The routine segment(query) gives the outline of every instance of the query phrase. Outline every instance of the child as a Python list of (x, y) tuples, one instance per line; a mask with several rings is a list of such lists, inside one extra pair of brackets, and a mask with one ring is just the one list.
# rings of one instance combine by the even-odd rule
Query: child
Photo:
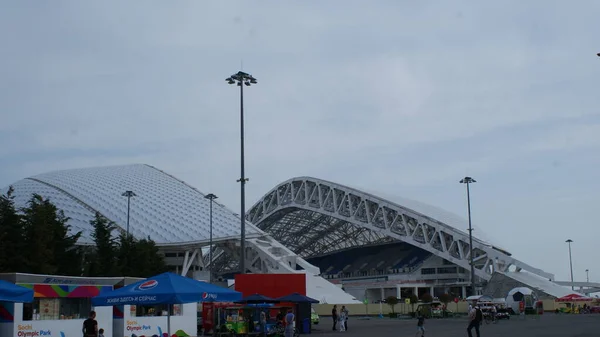
[(424, 319), (425, 319), (422, 313), (419, 310), (418, 315), (418, 320), (416, 337), (424, 337), (425, 330), (424, 327)]
[(99, 332), (99, 336), (97, 337), (104, 337), (104, 329), (100, 328), (98, 332)]

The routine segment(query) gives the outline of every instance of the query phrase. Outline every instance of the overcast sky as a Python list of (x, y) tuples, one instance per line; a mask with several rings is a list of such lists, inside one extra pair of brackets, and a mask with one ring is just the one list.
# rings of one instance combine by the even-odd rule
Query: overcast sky
[(472, 188), (473, 223), (518, 258), (567, 280), (569, 273), (568, 250), (564, 240), (572, 239), (575, 278), (583, 281), (588, 267), (591, 280), (600, 281), (600, 266), (596, 258), (600, 231), (596, 213), (599, 207), (600, 93), (600, 26), (598, 1), (356, 1), (212, 1), (1, 1), (0, 15), (0, 187), (25, 177), (53, 170), (117, 164), (147, 163), (169, 172), (204, 191), (217, 194), (221, 202), (238, 211), (239, 204), (239, 91), (223, 80), (240, 69), (253, 74), (260, 83), (246, 91), (247, 203), (251, 205), (278, 183), (294, 176), (309, 175), (373, 191), (423, 201), (466, 217), (465, 188), (457, 182), (467, 174), (479, 181)]

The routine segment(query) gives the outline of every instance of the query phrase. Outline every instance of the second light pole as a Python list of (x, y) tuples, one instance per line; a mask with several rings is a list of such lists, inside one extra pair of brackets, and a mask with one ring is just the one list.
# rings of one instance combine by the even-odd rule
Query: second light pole
[(206, 194), (205, 198), (210, 200), (209, 222), (210, 223), (209, 238), (209, 283), (212, 283), (212, 273), (213, 261), (212, 257), (213, 245), (213, 204), (214, 200), (218, 198), (217, 196), (211, 193), (207, 195)]
[(574, 290), (574, 285), (573, 268), (572, 261), (571, 246), (571, 242), (572, 244), (573, 240), (569, 239), (564, 242), (568, 243), (569, 254), (570, 268), (570, 272), (571, 280), (572, 290)]
[(130, 214), (130, 201), (132, 197), (136, 197), (137, 195), (132, 191), (125, 191), (122, 195), (122, 196), (127, 197), (127, 217), (126, 230), (127, 236), (129, 236), (129, 232)]
[(246, 270), (245, 267), (245, 194), (245, 185), (248, 179), (245, 176), (244, 139), (244, 111), (243, 90), (244, 86), (250, 86), (253, 84), (257, 84), (257, 80), (251, 75), (241, 71), (227, 78), (226, 81), (230, 84), (237, 84), (240, 88), (240, 140), (241, 154), (240, 179), (236, 180), (240, 183), (240, 193), (241, 191), (240, 200), (240, 205), (241, 209), (240, 213), (241, 227), (240, 250), (240, 260), (239, 264), (240, 268), (240, 273), (244, 274)]
[(473, 250), (472, 228), (471, 217), (470, 194), (470, 184), (477, 182), (472, 178), (468, 176), (459, 181), (463, 184), (466, 184), (467, 196), (468, 216), (469, 246), (470, 250), (469, 250), (471, 273), (471, 279), (472, 295), (476, 295), (475, 280), (475, 272)]

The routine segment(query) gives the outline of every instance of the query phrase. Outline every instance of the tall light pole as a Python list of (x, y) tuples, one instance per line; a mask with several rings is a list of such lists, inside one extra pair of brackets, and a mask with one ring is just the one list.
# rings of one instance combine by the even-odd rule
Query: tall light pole
[(209, 221), (210, 224), (209, 237), (209, 283), (212, 283), (212, 273), (213, 261), (212, 257), (213, 243), (213, 201), (218, 198), (217, 196), (211, 193), (207, 195), (206, 194), (205, 198), (210, 200), (210, 204)]
[(246, 270), (245, 267), (245, 192), (245, 185), (248, 179), (246, 179), (245, 174), (244, 151), (244, 114), (243, 91), (243, 86), (250, 86), (253, 84), (257, 84), (257, 80), (251, 75), (241, 71), (240, 71), (235, 74), (227, 78), (226, 81), (230, 84), (237, 84), (240, 88), (240, 141), (241, 155), (240, 178), (237, 182), (240, 182), (240, 205), (241, 209), (240, 214), (241, 225), (240, 260), (240, 273), (244, 274)]
[(469, 229), (468, 227), (469, 235), (470, 257), (471, 275), (471, 279), (472, 295), (475, 295), (476, 290), (475, 289), (475, 272), (473, 252), (472, 226), (471, 217), (470, 194), (470, 184), (477, 182), (472, 178), (467, 176), (460, 181), (461, 184), (466, 184), (467, 195), (468, 217), (468, 221)]
[(572, 290), (574, 290), (574, 281), (573, 272), (572, 259), (571, 246), (571, 242), (572, 244), (573, 240), (569, 239), (564, 242), (568, 243), (569, 252), (570, 270), (571, 282), (572, 286)]
[(132, 197), (136, 197), (137, 195), (132, 191), (125, 191), (122, 195), (122, 196), (127, 197), (127, 225), (126, 229), (127, 237), (129, 237), (129, 233), (130, 213), (130, 201)]
[(589, 284), (589, 269), (587, 269), (585, 270), (586, 274), (586, 280)]

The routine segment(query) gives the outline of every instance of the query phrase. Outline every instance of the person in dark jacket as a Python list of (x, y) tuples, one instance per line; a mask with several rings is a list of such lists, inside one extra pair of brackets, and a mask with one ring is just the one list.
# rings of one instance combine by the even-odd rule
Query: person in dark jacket
[(336, 329), (336, 324), (338, 319), (337, 306), (338, 305), (334, 305), (332, 309), (332, 317), (333, 325), (332, 330), (335, 331)]
[(421, 311), (420, 311), (416, 314), (418, 314), (417, 318), (418, 318), (417, 328), (417, 332), (416, 336), (424, 337), (425, 330), (424, 327), (424, 322), (425, 318)]
[(479, 307), (480, 306), (475, 306), (469, 313), (469, 318), (470, 320), (469, 325), (467, 329), (469, 337), (473, 337), (471, 332), (473, 328), (475, 328), (476, 334), (477, 337), (480, 337), (480, 326), (483, 318), (483, 314)]
[(89, 318), (84, 321), (82, 329), (84, 337), (98, 337), (98, 324), (96, 320), (95, 321), (96, 316), (96, 312), (95, 311), (91, 311), (89, 315)]

